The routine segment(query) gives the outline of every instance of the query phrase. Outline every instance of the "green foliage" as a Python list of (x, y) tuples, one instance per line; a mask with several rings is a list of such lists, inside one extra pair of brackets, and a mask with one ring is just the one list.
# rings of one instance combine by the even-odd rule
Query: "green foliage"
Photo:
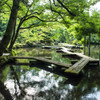
[(67, 31), (67, 29), (65, 25), (58, 23), (54, 23), (50, 24), (52, 23), (48, 23), (47, 22), (46, 27), (42, 26), (36, 27), (32, 29), (28, 30), (21, 30), (16, 42), (16, 43), (20, 43), (25, 44), (29, 46), (35, 45), (35, 43), (45, 43), (60, 42), (69, 42), (69, 39), (70, 35)]
[(84, 36), (88, 36), (90, 34), (95, 34), (95, 37), (92, 38), (92, 41), (94, 38), (95, 42), (99, 43), (98, 42), (97, 35), (96, 34), (100, 35), (99, 34), (99, 32), (100, 26), (98, 22), (99, 22), (99, 19), (98, 18), (100, 17), (100, 13), (96, 12), (98, 11), (93, 11), (91, 16), (89, 16), (89, 12), (85, 12), (82, 16), (82, 13), (81, 16), (79, 16), (72, 20), (71, 21), (70, 27), (68, 27), (68, 32), (73, 35), (72, 36), (73, 40), (72, 38), (73, 43), (78, 43), (82, 44), (84, 40), (84, 38), (83, 40)]
[(6, 23), (2, 22), (2, 20), (0, 20), (0, 37), (3, 37), (6, 27)]
[[(100, 17), (100, 15), (98, 12), (94, 11), (93, 10), (92, 16), (90, 16), (88, 11), (89, 11), (90, 6), (99, 1), (97, 0), (93, 0), (95, 1), (89, 0), (91, 1), (83, 0), (59, 0), (63, 3), (62, 4), (60, 3), (56, 0), (51, 1), (51, 3), (50, 4), (50, 0), (34, 0), (34, 2), (33, 1), (32, 2), (28, 0), (22, 0), (20, 4), (20, 7), (17, 16), (18, 16), (16, 22), (16, 27), (15, 34), (17, 31), (17, 29), (21, 22), (20, 30), (18, 30), (19, 34), (17, 40), (16, 39), (16, 44), (20, 43), (23, 45), (32, 46), (36, 44), (37, 43), (44, 43), (61, 42), (74, 43), (78, 41), (78, 42), (82, 43), (83, 41), (83, 37), (84, 35), (88, 35), (90, 33), (94, 33), (99, 35), (100, 27), (100, 25), (97, 25), (99, 20), (100, 19), (95, 19), (92, 17)], [(0, 28), (0, 35), (3, 36), (4, 32), (6, 30), (7, 22), (8, 18), (9, 20), (9, 14), (10, 16), (11, 9), (13, 2), (12, 0), (8, 0), (5, 4), (5, 0), (4, 1), (0, 1), (0, 5), (2, 5), (0, 8), (1, 9), (2, 7), (2, 11), (6, 12), (5, 13), (1, 13)]]

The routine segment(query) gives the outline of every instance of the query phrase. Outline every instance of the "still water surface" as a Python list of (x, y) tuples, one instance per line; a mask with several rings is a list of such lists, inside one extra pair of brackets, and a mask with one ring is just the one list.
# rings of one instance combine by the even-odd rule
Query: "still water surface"
[[(97, 67), (93, 66), (88, 66), (88, 68), (83, 71), (84, 75), (78, 78), (70, 77), (70, 78), (66, 76), (67, 77), (60, 76), (56, 74), (54, 74), (38, 68), (34, 66), (35, 67), (31, 67), (27, 65), (18, 65), (8, 64), (1, 70), (0, 71), (0, 92), (1, 92), (0, 96), (0, 100), (5, 100), (4, 97), (8, 99), (6, 100), (11, 100), (9, 99), (12, 95), (13, 99), (14, 100), (100, 100), (100, 69), (97, 65)], [(23, 49), (17, 50), (16, 49), (17, 55), (22, 56), (40, 56), (48, 58), (51, 58), (52, 60), (56, 60), (60, 62), (67, 62), (68, 64), (72, 63), (69, 61), (73, 59), (74, 58), (62, 58), (61, 53), (56, 53), (55, 50), (49, 50), (28, 48), (27, 49)], [(29, 60), (18, 60), (18, 62), (23, 63), (29, 63)], [(96, 58), (97, 58), (98, 48), (94, 56), (94, 58), (96, 54)]]

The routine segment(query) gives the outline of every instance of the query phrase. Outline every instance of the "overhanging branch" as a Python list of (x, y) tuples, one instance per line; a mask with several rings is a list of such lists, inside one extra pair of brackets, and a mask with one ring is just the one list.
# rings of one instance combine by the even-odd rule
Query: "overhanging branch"
[(35, 26), (36, 27), (37, 25), (38, 27), (40, 22), (36, 22), (38, 23), (34, 23), (30, 25), (27, 27), (22, 27), (19, 29), (29, 29), (34, 27)]
[[(32, 16), (28, 18), (24, 20), (23, 20), (22, 24), (25, 20), (26, 21), (34, 17), (38, 19), (43, 22), (58, 22), (55, 20), (43, 20), (36, 16)], [(27, 29), (35, 27), (40, 26), (39, 23), (41, 22), (36, 22), (38, 23), (33, 23), (27, 27), (22, 27), (19, 29)]]
[(33, 16), (29, 16), (29, 17), (23, 20), (24, 21), (28, 20), (32, 18), (36, 18), (41, 21), (44, 22), (54, 22), (56, 20), (44, 20), (34, 15)]
[(19, 18), (22, 22), (26, 20), (31, 18), (33, 16), (31, 15), (38, 14), (38, 15), (42, 14), (43, 10), (42, 12), (38, 13), (40, 12), (34, 12), (28, 15), (26, 14), (24, 17), (20, 18), (19, 16)]
[(60, 11), (57, 11), (53, 9), (51, 4), (51, 0), (49, 0), (50, 4), (50, 10), (53, 12), (57, 13), (58, 15), (63, 14), (67, 14)]
[(57, 7), (62, 7), (60, 5), (56, 5), (56, 4), (55, 0), (53, 0), (53, 4)]
[[(60, 14), (62, 12), (59, 12), (53, 9), (51, 4), (51, 0), (49, 0), (50, 4), (50, 8), (52, 12), (54, 12)], [(56, 2), (54, 2), (54, 3), (55, 3)], [(54, 0), (53, 0), (53, 1), (54, 1)]]
[(66, 8), (66, 10), (70, 15), (75, 16), (77, 16), (70, 11), (69, 10), (60, 0), (57, 0), (61, 5), (65, 10)]

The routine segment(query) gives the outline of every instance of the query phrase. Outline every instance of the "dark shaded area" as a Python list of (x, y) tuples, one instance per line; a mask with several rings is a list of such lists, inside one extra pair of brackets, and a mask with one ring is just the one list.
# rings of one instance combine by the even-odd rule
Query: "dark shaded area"
[(0, 93), (4, 96), (5, 100), (13, 100), (11, 94), (10, 95), (9, 91), (3, 83), (4, 82), (0, 81)]

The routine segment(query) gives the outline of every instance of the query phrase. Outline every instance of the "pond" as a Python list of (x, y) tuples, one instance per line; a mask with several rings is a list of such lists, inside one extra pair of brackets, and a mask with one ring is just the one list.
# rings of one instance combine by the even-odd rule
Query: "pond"
[[(97, 66), (87, 66), (83, 71), (84, 74), (82, 76), (78, 77), (64, 77), (47, 71), (36, 67), (31, 67), (28, 65), (19, 65), (9, 64), (5, 66), (0, 70), (0, 100), (5, 100), (4, 98), (5, 96), (6, 100), (11, 100), (11, 97), (13, 97), (13, 99), (12, 100), (100, 100), (100, 68)], [(61, 62), (67, 62), (68, 64), (72, 63), (70, 61), (74, 58), (62, 58), (62, 53), (58, 53), (54, 51), (56, 50), (48, 50), (37, 48), (39, 49), (29, 48), (25, 48), (23, 49), (17, 49), (16, 52), (18, 56), (34, 56), (45, 57), (49, 59), (55, 60)], [(28, 63), (31, 61), (29, 60), (19, 60), (16, 62), (23, 63)], [(98, 47), (95, 54), (94, 52), (94, 57), (98, 58), (96, 53), (98, 53)], [(76, 57), (75, 59), (77, 59)]]

